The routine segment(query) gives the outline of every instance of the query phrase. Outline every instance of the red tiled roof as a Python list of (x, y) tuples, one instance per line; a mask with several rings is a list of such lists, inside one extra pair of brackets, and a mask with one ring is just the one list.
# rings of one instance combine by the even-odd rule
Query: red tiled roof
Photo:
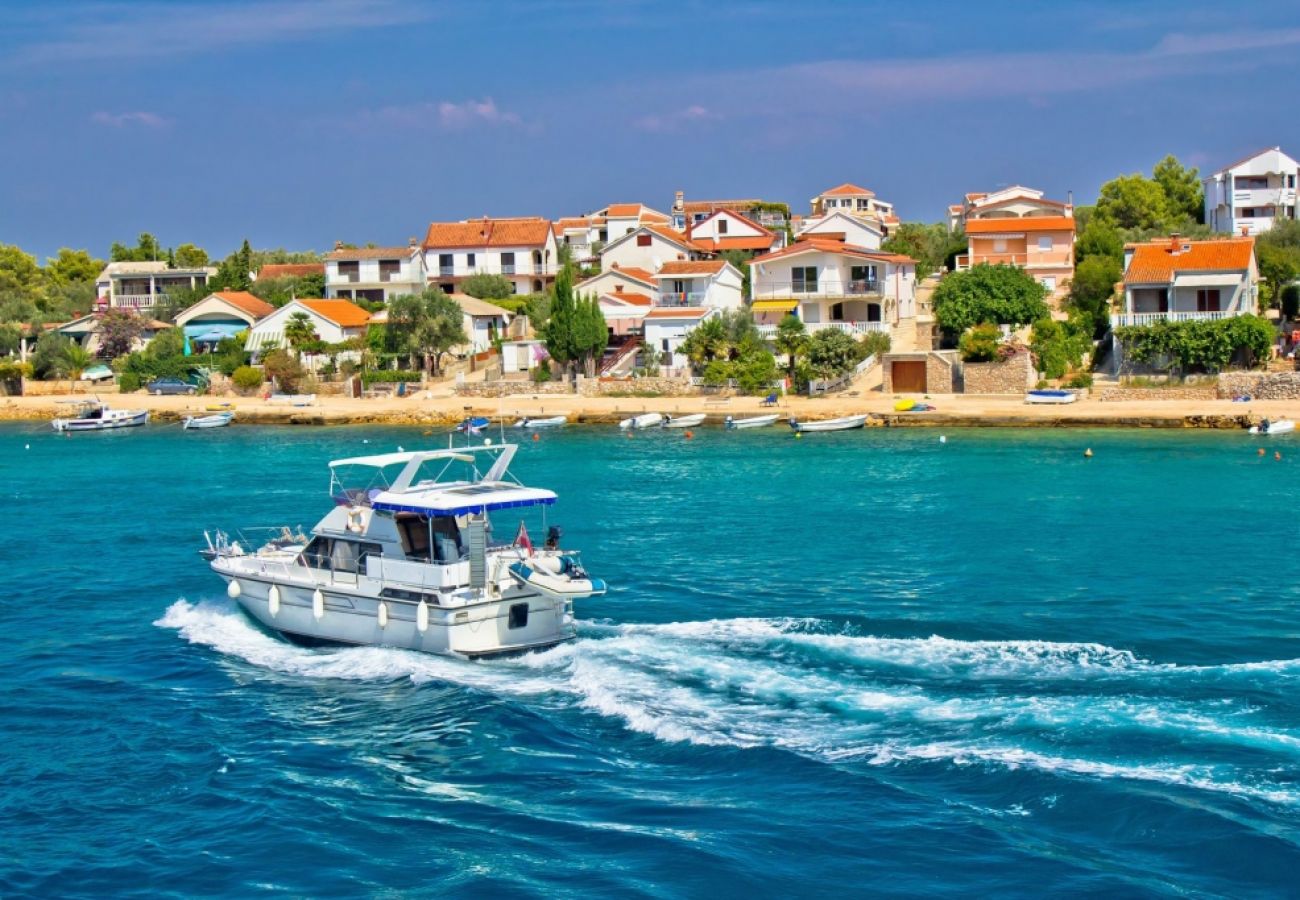
[(551, 233), (551, 224), (547, 219), (534, 218), (494, 219), (485, 218), (464, 222), (430, 223), (423, 246), (427, 249), (480, 248), (522, 246), (543, 246)]
[(383, 247), (343, 248), (332, 251), (326, 254), (326, 258), (332, 260), (390, 259), (410, 257), (415, 248), (408, 246), (399, 247)]
[(638, 267), (624, 266), (617, 266), (609, 271), (616, 271), (633, 279), (644, 282), (648, 284), (653, 284), (655, 278), (654, 274), (644, 269)]
[(915, 260), (904, 255), (866, 249), (836, 241), (822, 240), (814, 238), (800, 241), (793, 245), (771, 253), (755, 257), (750, 263), (760, 263), (812, 251), (840, 254), (873, 260), (900, 263), (914, 263)]
[(702, 248), (712, 252), (727, 250), (769, 250), (777, 239), (776, 235), (769, 234), (767, 235), (726, 237), (716, 238), (693, 238), (693, 243)]
[(641, 306), (653, 306), (652, 298), (646, 295), (638, 293), (609, 291), (604, 293), (602, 296), (632, 305)]
[(611, 204), (606, 211), (606, 215), (611, 218), (618, 218), (639, 217), (643, 208), (641, 203), (621, 203), (619, 204)]
[(1180, 238), (1176, 240), (1181, 252), (1173, 253), (1171, 247), (1172, 239), (1158, 239), (1147, 243), (1127, 245), (1126, 249), (1133, 249), (1133, 255), (1124, 276), (1125, 284), (1150, 283), (1169, 283), (1178, 272), (1248, 271), (1253, 254), (1254, 238), (1247, 237), (1230, 239), (1193, 241)]
[(752, 209), (765, 201), (757, 199), (740, 199), (732, 200), (685, 201), (683, 205), (683, 212), (689, 214), (705, 212), (712, 213), (722, 210), (736, 211)]
[(258, 273), (258, 278), (270, 279), (286, 277), (300, 277), (314, 275), (323, 275), (325, 271), (325, 263), (303, 263), (299, 264), (267, 264), (262, 266)]
[(862, 195), (874, 197), (875, 195), (873, 191), (850, 183), (845, 183), (838, 186), (822, 192), (821, 196)]
[(698, 261), (682, 260), (666, 261), (654, 276), (660, 278), (678, 275), (707, 274), (711, 275), (720, 272), (727, 264), (726, 260), (702, 260)]
[(705, 316), (712, 310), (698, 307), (658, 307), (646, 312), (646, 318), (685, 319), (700, 318)]
[(1035, 216), (1033, 217), (1007, 217), (983, 219), (968, 219), (965, 227), (967, 234), (986, 234), (1013, 233), (1037, 231), (1075, 231), (1075, 220), (1070, 216)]
[(213, 294), (231, 305), (257, 318), (261, 318), (275, 311), (275, 307), (248, 292), (238, 291), (224, 291)]
[(296, 302), (315, 312), (335, 324), (345, 328), (362, 326), (368, 323), (370, 315), (366, 310), (347, 300), (341, 299), (298, 299)]

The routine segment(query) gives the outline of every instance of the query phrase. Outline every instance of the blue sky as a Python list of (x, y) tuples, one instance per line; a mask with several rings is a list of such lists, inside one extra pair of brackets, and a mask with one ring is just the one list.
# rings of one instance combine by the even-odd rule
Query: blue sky
[(1119, 173), (1147, 169), (1167, 151), (1206, 170), (1275, 143), (1300, 153), (1295, 97), (1300, 94), (1300, 8), (1293, 2), (927, 2), (551, 0), (453, 3), (406, 0), (269, 0), (265, 2), (74, 2), (0, 5), (0, 238), (44, 257), (67, 245), (105, 255), (109, 243), (151, 230), (168, 246), (193, 241), (222, 256), (247, 236), (255, 246), (326, 250), (336, 241), (403, 243), (430, 222), (480, 215), (573, 215), (617, 201), (639, 201), (666, 210), (677, 188), (697, 199), (744, 196), (787, 201), (799, 212), (819, 190), (848, 180), (872, 188), (907, 220), (937, 221), (964, 192), (1020, 182), (1089, 203), (1101, 183)]

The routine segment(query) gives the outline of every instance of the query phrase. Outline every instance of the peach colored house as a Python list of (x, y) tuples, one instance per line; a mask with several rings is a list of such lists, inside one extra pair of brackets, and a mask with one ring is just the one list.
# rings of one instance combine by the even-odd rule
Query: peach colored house
[(988, 194), (968, 194), (963, 208), (950, 210), (953, 227), (964, 227), (969, 241), (968, 253), (956, 257), (956, 268), (960, 271), (979, 264), (1009, 264), (1022, 267), (1046, 288), (1050, 299), (1057, 300), (1064, 296), (1073, 276), (1074, 262), (1075, 221), (1072, 204), (1044, 199), (1041, 191), (1017, 186)]

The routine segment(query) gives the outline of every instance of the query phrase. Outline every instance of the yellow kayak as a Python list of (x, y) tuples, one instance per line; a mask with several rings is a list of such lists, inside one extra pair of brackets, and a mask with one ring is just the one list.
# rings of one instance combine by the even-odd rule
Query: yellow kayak
[(894, 405), (894, 411), (909, 411), (916, 405), (916, 401), (911, 399), (900, 399)]

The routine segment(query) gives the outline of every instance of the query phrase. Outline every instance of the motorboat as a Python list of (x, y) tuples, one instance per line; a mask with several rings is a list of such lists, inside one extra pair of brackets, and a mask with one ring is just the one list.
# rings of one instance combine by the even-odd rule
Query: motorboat
[(234, 417), (234, 412), (227, 411), (203, 416), (187, 416), (183, 421), (183, 429), (188, 430), (217, 428), (230, 425)]
[(68, 417), (55, 418), (51, 424), (55, 431), (63, 432), (108, 430), (145, 425), (149, 418), (149, 412), (145, 410), (125, 410), (115, 409), (95, 398), (94, 400), (70, 401), (76, 408), (75, 412)]
[(1075, 402), (1078, 398), (1076, 393), (1072, 391), (1059, 389), (1039, 389), (1027, 391), (1024, 402), (1034, 404), (1066, 404)]
[(859, 429), (865, 426), (868, 416), (864, 414), (816, 421), (801, 422), (794, 418), (789, 419), (790, 427), (796, 432), (823, 432)]
[(663, 414), (655, 413), (647, 413), (622, 420), (619, 424), (619, 429), (630, 430), (637, 430), (655, 427), (662, 425), (666, 418)]
[[(561, 528), (546, 525), (545, 512), (558, 499), (552, 490), (525, 486), (508, 473), (517, 444), (400, 452), (331, 461), (330, 492), (335, 505), (302, 541), (287, 531), (256, 549), (243, 538), (218, 531), (201, 553), (227, 585), (227, 594), (257, 622), (298, 642), (395, 647), (465, 657), (479, 657), (548, 647), (575, 637), (573, 601), (606, 593), (606, 583), (587, 574), (577, 552), (560, 548)], [(493, 540), (492, 516), (541, 514), (544, 545), (535, 548), (523, 520), (511, 543)]]
[(696, 427), (703, 423), (706, 417), (706, 414), (701, 413), (682, 416), (666, 416), (662, 427), (678, 429)]
[(1249, 427), (1249, 433), (1253, 435), (1276, 435), (1290, 433), (1295, 431), (1296, 425), (1294, 421), (1287, 419), (1280, 419), (1273, 421), (1265, 420), (1258, 425)]
[(468, 417), (457, 424), (454, 431), (470, 434), (479, 434), (482, 430), (490, 425), (490, 418), (479, 416)]
[(757, 416), (735, 419), (728, 415), (724, 423), (725, 427), (729, 429), (745, 429), (771, 426), (781, 418), (780, 414), (767, 414)]
[(567, 418), (563, 415), (541, 418), (524, 417), (515, 423), (513, 427), (528, 428), (538, 428), (561, 427), (567, 424)]

